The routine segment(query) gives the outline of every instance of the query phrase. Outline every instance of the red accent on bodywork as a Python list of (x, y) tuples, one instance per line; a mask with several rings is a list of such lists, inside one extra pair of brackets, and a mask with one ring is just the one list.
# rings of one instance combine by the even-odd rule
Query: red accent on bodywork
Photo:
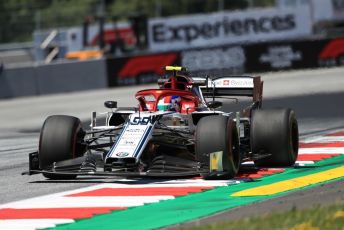
[(213, 189), (215, 187), (209, 186), (203, 186), (195, 187), (192, 186), (188, 187), (149, 187), (143, 188), (145, 187), (139, 188), (103, 188), (90, 191), (67, 195), (67, 197), (79, 197), (90, 196), (94, 197), (105, 196), (182, 196), (187, 195), (190, 193), (196, 193), (201, 192), (205, 190)]
[(180, 104), (181, 104), (181, 110), (180, 112), (184, 114), (188, 114), (194, 112), (195, 110), (195, 103), (186, 101), (184, 100), (182, 100)]
[[(142, 90), (137, 92), (135, 96), (136, 98), (140, 103), (140, 109), (145, 108), (147, 108), (142, 110), (148, 110), (146, 105), (147, 103), (144, 98), (146, 96), (150, 95), (154, 96), (155, 99), (153, 108), (149, 109), (149, 111), (157, 111), (157, 105), (160, 100), (165, 97), (170, 96), (179, 96), (182, 98), (183, 102), (186, 102), (193, 103), (193, 109), (197, 106), (199, 101), (198, 97), (191, 92), (189, 91), (178, 90), (168, 89), (148, 89), (146, 90)], [(186, 114), (186, 112), (190, 113), (192, 111), (185, 111)]]
[[(146, 106), (147, 110), (152, 112), (153, 110), (154, 112), (154, 107), (155, 103), (153, 102), (146, 102)], [(140, 111), (142, 111), (142, 109), (140, 106)]]
[(332, 59), (336, 58), (340, 55), (344, 53), (344, 39), (342, 38), (338, 38), (340, 39), (335, 39), (329, 42), (322, 51), (319, 56), (320, 59)]
[(154, 73), (158, 75), (162, 75), (164, 73), (163, 68), (165, 66), (173, 64), (177, 57), (177, 53), (167, 53), (169, 54), (164, 54), (145, 56), (134, 57), (129, 59), (125, 64), (118, 74), (119, 78), (131, 77), (135, 77), (139, 75), (141, 73)]

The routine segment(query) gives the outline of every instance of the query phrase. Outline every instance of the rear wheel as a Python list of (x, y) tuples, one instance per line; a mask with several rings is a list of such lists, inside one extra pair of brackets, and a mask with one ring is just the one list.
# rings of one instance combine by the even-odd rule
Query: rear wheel
[(294, 165), (298, 155), (298, 147), (299, 141), (297, 120), (294, 112), (290, 109), (273, 109), (271, 110), (258, 110), (253, 112), (251, 123), (251, 147), (254, 154), (268, 154), (271, 155), (254, 161), (257, 166), (266, 167), (281, 167)]
[(240, 162), (239, 141), (238, 132), (234, 121), (226, 117), (219, 115), (214, 116), (209, 116), (201, 118), (197, 125), (196, 134), (196, 158), (201, 163), (203, 171), (206, 171), (200, 175), (205, 179), (229, 179), (234, 177), (238, 173)]
[[(40, 133), (39, 152), (39, 162), (40, 168), (44, 170), (48, 170), (52, 168), (53, 163), (56, 162), (75, 158), (82, 155), (83, 151), (80, 145), (80, 143), (84, 136), (84, 131), (82, 130), (81, 123), (79, 119), (75, 117), (62, 115), (55, 115), (47, 118), (44, 123)], [(45, 174), (43, 173), (44, 176), (50, 179), (73, 179), (77, 176), (71, 175), (61, 175)]]

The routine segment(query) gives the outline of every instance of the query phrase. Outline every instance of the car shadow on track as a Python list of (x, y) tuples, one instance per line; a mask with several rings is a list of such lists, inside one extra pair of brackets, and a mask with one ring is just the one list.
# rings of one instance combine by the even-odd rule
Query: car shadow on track
[[(174, 182), (170, 180), (176, 179), (177, 178), (161, 179), (157, 179), (137, 178), (133, 179), (133, 178), (129, 179), (121, 178), (114, 178), (94, 177), (90, 178), (90, 177), (86, 178), (80, 177), (80, 178), (69, 180), (52, 180), (48, 179), (44, 180), (34, 181), (29, 182), (29, 183), (34, 184), (39, 184), (60, 183), (67, 183), (74, 184), (72, 183), (79, 184), (85, 184), (92, 183), (90, 184), (99, 183), (105, 183), (128, 184), (136, 185), (145, 184), (154, 184), (152, 183), (158, 184), (162, 184), (166, 182), (170, 184)], [(193, 178), (189, 178), (187, 179), (191, 179)]]

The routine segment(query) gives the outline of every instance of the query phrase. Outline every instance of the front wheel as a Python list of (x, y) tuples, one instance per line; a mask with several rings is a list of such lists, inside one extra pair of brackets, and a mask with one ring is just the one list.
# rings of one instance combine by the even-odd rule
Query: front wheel
[[(39, 150), (39, 164), (41, 169), (46, 170), (50, 170), (54, 162), (56, 162), (71, 159), (82, 156), (83, 152), (82, 146), (80, 144), (84, 136), (84, 131), (82, 130), (81, 123), (79, 119), (75, 117), (62, 115), (55, 115), (47, 118), (44, 123), (40, 133)], [(73, 179), (77, 176), (71, 175), (60, 175), (46, 174), (42, 173), (46, 178), (53, 179)]]
[(196, 158), (201, 164), (202, 171), (201, 176), (205, 179), (229, 179), (235, 177), (239, 169), (240, 159), (239, 138), (237, 129), (234, 121), (226, 117), (219, 115), (209, 116), (201, 118), (197, 125), (196, 134)]

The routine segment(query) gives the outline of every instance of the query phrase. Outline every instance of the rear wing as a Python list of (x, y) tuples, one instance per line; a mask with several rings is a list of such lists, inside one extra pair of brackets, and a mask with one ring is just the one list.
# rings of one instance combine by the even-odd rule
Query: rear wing
[(216, 97), (227, 96), (245, 96), (252, 97), (254, 102), (261, 102), (262, 100), (263, 85), (263, 81), (261, 81), (261, 77), (239, 76), (229, 76), (227, 77), (221, 77), (214, 79), (206, 79), (205, 84), (200, 86), (203, 96), (207, 97), (212, 96)]

